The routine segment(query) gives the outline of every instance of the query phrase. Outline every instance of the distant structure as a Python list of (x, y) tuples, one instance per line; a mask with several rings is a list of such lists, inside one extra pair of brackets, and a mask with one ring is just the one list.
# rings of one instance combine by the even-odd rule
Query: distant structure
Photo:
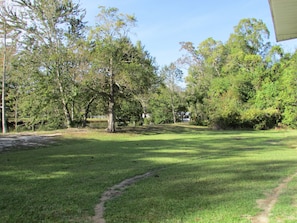
[(269, 0), (270, 8), (274, 25), (275, 34), (277, 42), (278, 41), (282, 41), (297, 38), (297, 1), (295, 0)]

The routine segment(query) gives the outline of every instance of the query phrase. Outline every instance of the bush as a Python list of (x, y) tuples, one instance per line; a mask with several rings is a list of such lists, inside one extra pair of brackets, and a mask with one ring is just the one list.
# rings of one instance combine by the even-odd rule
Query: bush
[(270, 108), (262, 110), (260, 109), (252, 108), (247, 110), (246, 110), (241, 113), (241, 119), (242, 125), (241, 123), (242, 128), (251, 128), (257, 130), (264, 130), (273, 128), (277, 125), (281, 118), (281, 116), (280, 112), (276, 109)]
[(231, 111), (219, 114), (211, 117), (211, 127), (215, 129), (246, 129), (265, 130), (273, 128), (278, 125), (281, 119), (281, 113), (276, 109), (269, 108), (264, 110), (252, 108), (241, 112), (237, 111)]
[(240, 127), (240, 114), (237, 112), (230, 112), (230, 113), (218, 115), (217, 116), (212, 118), (211, 123), (211, 127), (215, 129), (235, 129), (239, 127)]

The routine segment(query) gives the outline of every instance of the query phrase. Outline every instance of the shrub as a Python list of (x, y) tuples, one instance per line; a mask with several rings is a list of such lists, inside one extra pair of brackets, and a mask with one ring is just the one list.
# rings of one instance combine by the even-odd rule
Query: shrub
[(225, 113), (220, 114), (222, 115), (217, 115), (211, 119), (211, 127), (215, 129), (235, 129), (239, 127), (240, 127), (240, 114), (236, 111), (232, 112), (223, 114)]
[(262, 110), (260, 109), (255, 108), (251, 108), (251, 109), (246, 110), (241, 113), (241, 119), (242, 125), (241, 123), (242, 128), (251, 128), (257, 130), (261, 130), (270, 129), (276, 126), (278, 126), (277, 125), (281, 118), (281, 116), (280, 112), (276, 109), (270, 108)]

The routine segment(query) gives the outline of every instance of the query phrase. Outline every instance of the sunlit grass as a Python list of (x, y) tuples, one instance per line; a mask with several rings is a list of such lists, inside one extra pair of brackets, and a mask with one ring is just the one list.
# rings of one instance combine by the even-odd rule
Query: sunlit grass
[[(204, 128), (167, 125), (161, 126), (122, 129), (120, 133), (110, 134), (100, 131), (67, 132), (56, 144), (37, 149), (9, 152), (0, 154), (0, 222), (91, 222), (95, 206), (99, 201), (100, 195), (109, 187), (127, 178), (150, 171), (155, 171), (154, 176), (143, 180), (128, 188), (123, 195), (107, 203), (105, 215), (107, 222), (171, 222), (250, 222), (249, 218), (259, 212), (256, 200), (265, 197), (265, 193), (276, 187), (283, 179), (297, 171), (297, 131), (210, 131)], [(292, 196), (296, 187), (296, 180), (290, 184), (289, 190), (280, 199), (280, 204), (276, 207), (273, 219), (288, 217), (280, 214), (283, 209), (295, 206), (297, 197)], [(292, 205), (285, 205), (289, 198)], [(289, 217), (296, 216), (293, 211)]]
[(275, 207), (272, 212), (270, 220), (271, 223), (276, 223), (283, 222), (292, 223), (297, 222), (297, 193), (296, 195), (297, 187), (297, 181), (296, 176), (287, 186), (283, 191), (275, 206)]

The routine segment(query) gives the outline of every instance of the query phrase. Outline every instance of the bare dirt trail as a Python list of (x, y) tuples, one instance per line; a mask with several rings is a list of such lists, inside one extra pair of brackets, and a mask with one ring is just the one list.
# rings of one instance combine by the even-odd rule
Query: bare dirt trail
[(40, 146), (44, 146), (48, 144), (53, 142), (55, 137), (61, 136), (61, 134), (59, 133), (45, 134), (31, 134), (27, 133), (29, 134), (13, 134), (1, 135), (0, 138), (0, 153), (3, 152), (16, 149), (26, 149), (32, 147)]
[(103, 193), (100, 199), (100, 203), (96, 205), (95, 210), (95, 215), (93, 218), (93, 222), (96, 223), (105, 223), (105, 220), (103, 216), (104, 214), (104, 208), (105, 202), (106, 202), (111, 199), (121, 195), (126, 188), (135, 183), (145, 178), (149, 177), (153, 175), (153, 172), (147, 172), (147, 173), (140, 175), (135, 176), (131, 178), (126, 179), (121, 182), (120, 183), (113, 186)]
[(279, 184), (279, 186), (272, 190), (271, 194), (270, 194), (264, 199), (257, 200), (258, 207), (264, 210), (257, 215), (251, 218), (251, 222), (254, 223), (269, 223), (269, 215), (272, 209), (276, 203), (280, 194), (282, 191), (293, 178), (297, 176), (297, 171), (296, 173), (290, 176), (283, 180), (281, 184)]
[[(149, 172), (142, 175), (138, 175), (128, 179), (126, 179), (120, 183), (113, 186), (103, 193), (100, 199), (100, 203), (95, 207), (95, 215), (93, 218), (93, 223), (105, 223), (104, 214), (104, 207), (105, 203), (111, 199), (121, 195), (126, 188), (140, 180), (149, 177), (153, 175), (153, 172)], [(287, 185), (293, 178), (297, 176), (297, 171), (296, 173), (286, 178), (282, 182), (279, 186), (272, 190), (271, 194), (270, 194), (264, 199), (257, 200), (258, 207), (264, 210), (257, 215), (251, 218), (251, 223), (269, 223), (269, 215), (272, 209), (277, 201), (280, 194)]]

